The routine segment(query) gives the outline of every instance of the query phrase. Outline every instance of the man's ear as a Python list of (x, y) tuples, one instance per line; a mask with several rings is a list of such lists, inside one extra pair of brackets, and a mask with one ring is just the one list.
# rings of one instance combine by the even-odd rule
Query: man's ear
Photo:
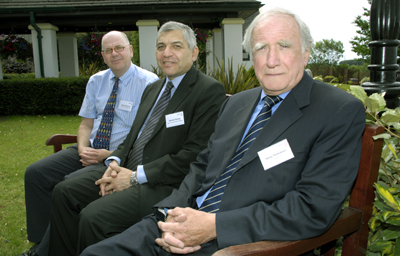
[(303, 54), (304, 64), (304, 66), (307, 66), (309, 60), (310, 54), (310, 50), (306, 50)]
[(198, 57), (199, 51), (198, 47), (196, 46), (195, 46), (192, 51), (192, 62), (196, 61)]

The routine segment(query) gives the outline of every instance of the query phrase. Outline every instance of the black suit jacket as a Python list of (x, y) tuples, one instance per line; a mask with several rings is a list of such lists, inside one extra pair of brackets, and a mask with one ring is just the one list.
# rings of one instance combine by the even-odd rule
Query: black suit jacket
[[(315, 80), (305, 74), (301, 81), (286, 97), (246, 153), (228, 183), (223, 196), (219, 211), (216, 215), (217, 241), (218, 248), (264, 240), (292, 240), (303, 239), (319, 235), (328, 229), (339, 215), (342, 205), (356, 177), (360, 158), (362, 133), (365, 126), (365, 112), (362, 104), (353, 96), (337, 88)], [(197, 207), (195, 199), (206, 192), (215, 182), (224, 170), (239, 144), (250, 117), (260, 97), (261, 89), (257, 88), (231, 96), (221, 107), (214, 134), (210, 138), (207, 149), (200, 153), (179, 189), (155, 206), (154, 211), (159, 216), (158, 207)], [(257, 152), (285, 139), (287, 139), (295, 157), (270, 169), (264, 170)]]
[[(162, 199), (169, 195), (173, 189), (179, 187), (181, 182), (188, 172), (190, 164), (202, 150), (206, 148), (207, 142), (213, 132), (219, 109), (226, 97), (223, 86), (216, 80), (202, 73), (193, 66), (186, 74), (171, 99), (144, 149), (143, 156), (143, 166), (148, 182), (142, 188), (143, 196), (147, 200)], [(121, 166), (125, 167), (127, 162), (127, 157), (131, 148), (137, 137), (140, 130), (156, 100), (165, 82), (165, 78), (157, 81), (148, 86), (143, 93), (137, 115), (131, 128), (130, 132), (125, 140), (110, 156), (118, 156), (121, 160)], [(165, 115), (181, 111), (184, 113), (184, 125), (168, 128), (166, 128), (165, 121)], [(150, 188), (149, 193), (143, 192), (144, 187)], [(163, 187), (158, 190), (150, 189), (158, 186)]]

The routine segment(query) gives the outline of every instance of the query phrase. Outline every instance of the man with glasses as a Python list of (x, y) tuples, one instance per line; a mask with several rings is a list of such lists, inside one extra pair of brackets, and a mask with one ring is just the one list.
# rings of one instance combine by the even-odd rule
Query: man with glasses
[(137, 116), (130, 132), (123, 144), (118, 147), (105, 162), (109, 168), (101, 168), (64, 181), (57, 185), (53, 193), (53, 197), (50, 230), (50, 255), (77, 255), (88, 246), (122, 232), (152, 211), (152, 206), (167, 196), (178, 187), (188, 172), (190, 164), (207, 145), (207, 141), (213, 132), (219, 109), (225, 99), (224, 87), (216, 80), (202, 73), (193, 66), (199, 52), (193, 30), (186, 25), (176, 22), (168, 22), (161, 27), (158, 33), (156, 55), (158, 65), (166, 76), (145, 88)]
[[(126, 35), (121, 32), (113, 31), (106, 34), (102, 39), (102, 56), (109, 69), (97, 73), (90, 78), (87, 84), (85, 96), (79, 114), (83, 118), (78, 130), (78, 143), (38, 161), (32, 164), (26, 169), (25, 178), (25, 188), (28, 240), (36, 244), (29, 251), (22, 254), (27, 256), (34, 255), (35, 251), (41, 251), (37, 248), (42, 240), (47, 228), (50, 219), (51, 197), (53, 189), (66, 175), (73, 176), (104, 166), (103, 160), (111, 154), (126, 137), (135, 119), (143, 92), (148, 85), (159, 79), (156, 75), (135, 65), (131, 61), (133, 54), (132, 48)], [(105, 123), (109, 132), (106, 137), (102, 134)], [(113, 113), (111, 122), (106, 120), (106, 113)]]

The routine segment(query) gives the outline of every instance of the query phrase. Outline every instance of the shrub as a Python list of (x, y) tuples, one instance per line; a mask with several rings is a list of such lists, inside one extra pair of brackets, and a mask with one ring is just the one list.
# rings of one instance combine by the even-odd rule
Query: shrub
[(75, 115), (79, 112), (85, 93), (86, 85), (89, 77), (70, 77), (65, 78), (15, 79), (7, 79), (0, 82), (0, 87), (2, 91), (0, 94), (0, 112), (3, 115), (48, 115), (52, 114), (69, 115)]
[(224, 87), (227, 94), (233, 94), (249, 89), (254, 88), (260, 86), (255, 74), (253, 66), (247, 70), (243, 64), (239, 64), (236, 75), (233, 70), (232, 61), (228, 61), (228, 68), (226, 71), (224, 60), (222, 60), (222, 65), (218, 62), (219, 68), (214, 68), (208, 75), (214, 78), (220, 82)]
[(35, 73), (23, 73), (21, 74), (4, 74), (3, 77), (5, 79), (22, 79), (29, 78), (34, 79), (35, 77)]
[(367, 255), (383, 255), (400, 255), (400, 159), (398, 158), (400, 149), (400, 108), (392, 109), (386, 108), (386, 103), (384, 98), (384, 94), (373, 94), (368, 97), (361, 86), (349, 86), (350, 92), (364, 104), (367, 116), (367, 123), (378, 125), (383, 127), (386, 132), (375, 137), (384, 139), (384, 145), (381, 157), (381, 162), (378, 176), (378, 180), (375, 185), (376, 191), (375, 190), (376, 197), (373, 209), (373, 215), (369, 222), (370, 228), (370, 235)]

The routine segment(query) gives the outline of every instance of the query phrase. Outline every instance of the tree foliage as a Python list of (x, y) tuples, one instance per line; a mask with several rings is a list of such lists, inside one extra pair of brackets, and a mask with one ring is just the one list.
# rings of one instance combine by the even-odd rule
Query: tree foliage
[(332, 39), (324, 39), (321, 41), (317, 41), (314, 47), (311, 51), (309, 64), (312, 68), (312, 66), (338, 66), (339, 60), (343, 57), (344, 49), (343, 43), (340, 41), (336, 41)]
[(370, 49), (368, 45), (371, 40), (370, 24), (369, 24), (371, 0), (367, 0), (369, 4), (368, 8), (363, 7), (364, 11), (363, 15), (358, 15), (355, 20), (354, 23), (360, 29), (356, 30), (356, 31), (358, 35), (353, 38), (354, 39), (349, 41), (352, 45), (352, 51), (354, 52), (364, 60), (369, 63), (370, 63)]
[[(371, 51), (369, 47), (369, 43), (371, 42), (370, 19), (371, 9), (371, 4), (372, 0), (367, 0), (369, 4), (368, 8), (363, 7), (364, 11), (362, 15), (357, 16), (354, 22), (359, 29), (356, 31), (358, 35), (353, 38), (350, 42), (352, 45), (352, 51), (356, 53), (360, 58), (368, 63), (372, 62), (371, 61)], [(400, 56), (400, 47), (398, 51), (398, 56)], [(400, 59), (398, 57), (398, 64)]]

